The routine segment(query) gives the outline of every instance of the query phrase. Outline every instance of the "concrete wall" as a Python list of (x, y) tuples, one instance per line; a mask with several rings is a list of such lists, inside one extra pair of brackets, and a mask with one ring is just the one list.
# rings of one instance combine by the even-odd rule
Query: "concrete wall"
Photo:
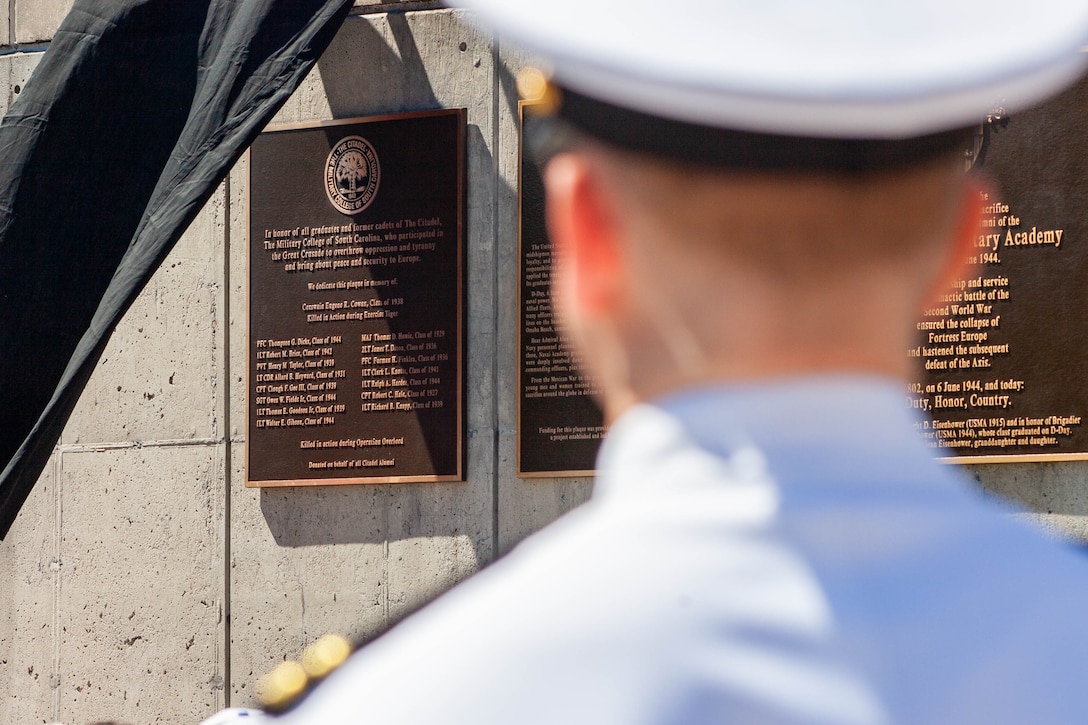
[[(490, 38), (464, 24), (460, 14), (419, 3), (360, 7), (276, 122), (305, 121), (439, 107), (468, 108), (467, 340), (467, 480), (463, 483), (255, 490), (243, 488), (246, 293), (245, 266), (247, 165), (244, 159), (217, 192), (118, 328), (39, 484), (0, 551), (0, 722), (77, 722), (117, 717), (129, 722), (194, 722), (230, 702), (245, 704), (258, 676), (327, 631), (372, 636), (588, 496), (589, 481), (518, 481), (514, 475), (514, 361), (516, 334), (516, 100), (496, 72), (497, 54)], [(19, 51), (0, 57), (0, 95), (8, 102), (27, 78), (68, 2), (19, 2), (9, 25)]]
[[(464, 23), (464, 16), (427, 2), (361, 4), (316, 68), (275, 120), (285, 123), (439, 107), (468, 108), (467, 480), (463, 483), (255, 490), (243, 488), (245, 323), (246, 161), (233, 170), (121, 324), (48, 466), (0, 552), (0, 723), (84, 722), (113, 717), (132, 723), (193, 723), (227, 703), (246, 704), (258, 676), (327, 631), (373, 636), (411, 610), (511, 548), (518, 540), (588, 498), (590, 480), (519, 480), (515, 477), (516, 227), (517, 111), (509, 72), (520, 67), (521, 58)], [(1088, 464), (975, 466), (967, 470), (988, 487), (1037, 508), (1045, 525), (1088, 538)], [(0, 104), (6, 107), (25, 82), (69, 2), (16, 0), (0, 4), (0, 41), (6, 26), (9, 53), (0, 57)]]

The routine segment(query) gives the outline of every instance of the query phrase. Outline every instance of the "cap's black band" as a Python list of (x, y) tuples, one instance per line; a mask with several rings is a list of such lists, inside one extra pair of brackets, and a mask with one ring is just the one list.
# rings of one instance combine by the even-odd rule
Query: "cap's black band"
[[(967, 128), (904, 139), (844, 139), (788, 136), (719, 128), (666, 119), (606, 103), (564, 88), (556, 118), (597, 139), (624, 149), (652, 154), (695, 165), (744, 170), (775, 170), (853, 172), (877, 171), (914, 164), (948, 154), (969, 149), (977, 129)], [(546, 156), (564, 142), (562, 138), (545, 139), (548, 133), (537, 132), (539, 149)]]

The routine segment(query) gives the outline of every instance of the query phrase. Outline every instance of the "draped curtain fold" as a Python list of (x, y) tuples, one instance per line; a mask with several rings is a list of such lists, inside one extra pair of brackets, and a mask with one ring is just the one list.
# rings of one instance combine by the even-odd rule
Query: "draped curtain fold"
[(0, 124), (0, 467), (0, 540), (4, 537), (41, 472), (115, 326), (234, 163), (307, 74), (332, 39), (351, 6), (351, 0), (76, 0), (28, 83)]

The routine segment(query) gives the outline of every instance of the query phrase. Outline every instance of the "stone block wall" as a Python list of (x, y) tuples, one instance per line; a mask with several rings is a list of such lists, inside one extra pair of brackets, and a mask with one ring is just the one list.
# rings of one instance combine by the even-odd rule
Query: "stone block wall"
[[(462, 15), (430, 3), (360, 3), (327, 53), (274, 122), (311, 121), (442, 107), (468, 108), (467, 178), (466, 481), (461, 483), (382, 485), (256, 490), (243, 487), (246, 333), (247, 161), (241, 159), (119, 326), (33, 495), (0, 550), (0, 722), (83, 722), (115, 717), (130, 723), (195, 722), (227, 704), (247, 704), (257, 677), (327, 631), (372, 637), (588, 496), (589, 480), (521, 481), (514, 476), (517, 117), (515, 96), (496, 70), (503, 60), (491, 38), (466, 24)], [(8, 53), (0, 57), (0, 98), (6, 107), (21, 89), (70, 3), (18, 1), (10, 4)]]

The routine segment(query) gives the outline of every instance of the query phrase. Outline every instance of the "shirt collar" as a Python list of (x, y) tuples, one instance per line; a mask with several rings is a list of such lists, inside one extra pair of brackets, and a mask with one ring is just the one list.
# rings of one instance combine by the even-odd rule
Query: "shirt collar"
[(638, 488), (637, 480), (648, 485), (665, 478), (675, 487), (677, 476), (654, 475), (680, 452), (694, 447), (722, 460), (735, 462), (738, 452), (763, 456), (772, 475), (780, 482), (807, 479), (881, 482), (946, 480), (950, 475), (936, 464), (918, 432), (927, 420), (909, 407), (909, 397), (902, 381), (882, 377), (841, 375), (782, 379), (691, 388), (630, 408), (614, 423), (599, 453), (595, 499)]

